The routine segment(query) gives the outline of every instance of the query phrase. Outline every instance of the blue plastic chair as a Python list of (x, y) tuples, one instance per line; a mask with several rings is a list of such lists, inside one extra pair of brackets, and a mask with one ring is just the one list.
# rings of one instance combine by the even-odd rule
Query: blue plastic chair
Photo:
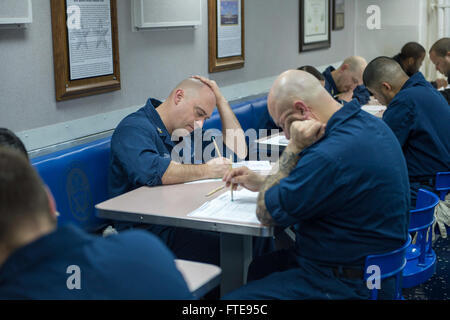
[[(380, 267), (380, 282), (384, 279), (395, 276), (395, 300), (402, 300), (401, 289), (401, 275), (404, 268), (406, 264), (406, 249), (410, 246), (411, 242), (411, 237), (409, 234), (407, 240), (404, 245), (400, 248), (391, 252), (375, 255), (370, 255), (366, 257), (364, 270), (367, 270), (364, 274), (364, 281), (367, 282), (367, 279), (373, 274), (367, 273), (369, 267), (373, 265)], [(378, 297), (378, 289), (374, 288), (370, 290), (371, 292), (371, 300), (376, 300)]]
[(403, 271), (403, 288), (410, 288), (418, 285), (428, 280), (436, 272), (436, 255), (432, 247), (432, 242), (431, 227), (434, 222), (434, 210), (439, 201), (437, 195), (427, 190), (419, 189), (416, 205), (416, 209), (411, 210), (409, 230), (410, 233), (417, 233), (416, 244), (411, 244), (407, 250), (406, 255), (407, 263)]
[(437, 191), (440, 193), (440, 200), (444, 201), (447, 194), (450, 190), (450, 172), (438, 172), (436, 176), (435, 189)]

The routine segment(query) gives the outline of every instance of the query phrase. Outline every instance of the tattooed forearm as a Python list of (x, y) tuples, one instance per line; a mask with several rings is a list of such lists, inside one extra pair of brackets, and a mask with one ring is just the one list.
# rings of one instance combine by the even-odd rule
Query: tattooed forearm
[(267, 177), (262, 186), (259, 193), (257, 201), (257, 208), (256, 213), (259, 220), (262, 224), (269, 225), (275, 224), (272, 218), (265, 205), (265, 194), (268, 189), (275, 185), (279, 183), (280, 180), (288, 176), (298, 163), (299, 158), (298, 152), (294, 152), (287, 148), (286, 148), (279, 160), (279, 166), (278, 171), (274, 174)]

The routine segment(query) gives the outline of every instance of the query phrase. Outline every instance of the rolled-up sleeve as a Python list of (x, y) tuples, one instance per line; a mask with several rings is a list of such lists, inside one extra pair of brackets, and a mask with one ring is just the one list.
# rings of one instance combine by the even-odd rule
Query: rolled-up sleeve
[(329, 212), (331, 207), (340, 206), (341, 198), (338, 194), (339, 183), (336, 179), (338, 169), (332, 161), (319, 153), (315, 152), (303, 156), (299, 161), (295, 169), (291, 172), (289, 176), (281, 180), (279, 184), (275, 185), (266, 191), (264, 198), (266, 207), (273, 219), (278, 225), (287, 226), (297, 223), (302, 220), (318, 217), (325, 215)]
[(171, 161), (170, 154), (161, 154), (158, 149), (156, 143), (156, 139), (160, 139), (156, 132), (152, 130), (146, 130), (139, 127), (129, 126), (122, 126), (116, 130), (114, 138), (111, 145), (111, 149), (122, 166), (128, 177), (128, 181), (135, 186), (143, 186), (141, 185), (153, 186), (162, 184), (162, 177), (167, 169)]

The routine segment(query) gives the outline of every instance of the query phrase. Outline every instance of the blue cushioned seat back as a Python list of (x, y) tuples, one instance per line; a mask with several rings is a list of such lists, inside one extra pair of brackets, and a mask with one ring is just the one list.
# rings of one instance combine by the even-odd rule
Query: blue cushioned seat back
[(252, 102), (254, 118), (255, 120), (255, 129), (258, 130), (262, 128), (258, 128), (258, 123), (260, 118), (267, 108), (267, 96), (266, 96), (256, 99)]
[[(257, 123), (262, 113), (267, 107), (267, 95), (256, 99), (236, 104), (232, 104), (231, 107), (241, 125), (244, 132), (248, 129), (257, 129)], [(220, 117), (217, 108), (212, 114), (210, 118), (204, 124), (204, 130), (215, 128), (221, 130), (222, 128)]]
[[(386, 253), (377, 255), (370, 255), (366, 257), (364, 271), (365, 269), (364, 277), (364, 281), (367, 281), (370, 276), (372, 276), (374, 270), (371, 269), (375, 266), (379, 268), (380, 272), (380, 284), (383, 279), (395, 276), (396, 280), (395, 289), (395, 299), (401, 300), (401, 274), (407, 262), (405, 257), (407, 248), (411, 245), (411, 237), (408, 233), (408, 237), (406, 243), (400, 248), (391, 252)], [(378, 295), (378, 292), (376, 288), (371, 288), (371, 299), (376, 300)]]
[(95, 216), (95, 205), (108, 199), (107, 185), (111, 137), (106, 137), (92, 142), (59, 151), (32, 159), (32, 163), (37, 170), (43, 180), (50, 189), (55, 199), (57, 209), (60, 214), (58, 218), (58, 225), (62, 225), (68, 223), (72, 223), (76, 224), (89, 232), (95, 232), (106, 224), (106, 220), (100, 219)]
[(450, 172), (438, 172), (436, 176), (435, 189), (435, 190), (440, 192), (440, 200), (444, 201), (447, 193), (450, 191)]

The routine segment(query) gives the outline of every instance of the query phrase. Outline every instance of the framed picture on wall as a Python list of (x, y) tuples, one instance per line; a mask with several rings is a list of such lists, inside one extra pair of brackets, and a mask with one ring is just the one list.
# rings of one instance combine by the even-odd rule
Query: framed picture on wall
[(345, 7), (344, 0), (333, 0), (333, 30), (340, 30), (344, 28), (344, 18)]
[(299, 52), (328, 48), (331, 46), (331, 27), (330, 23), (331, 9), (331, 0), (300, 0), (300, 13), (299, 17), (300, 25), (300, 45)]
[(244, 66), (245, 55), (244, 27), (244, 0), (208, 0), (208, 26), (209, 48), (209, 71), (210, 73), (241, 68)]
[(61, 101), (121, 89), (120, 78), (119, 54), (116, 0), (104, 0), (88, 1), (68, 0), (64, 1), (58, 0), (51, 0), (51, 10), (55, 87), (56, 100)]

